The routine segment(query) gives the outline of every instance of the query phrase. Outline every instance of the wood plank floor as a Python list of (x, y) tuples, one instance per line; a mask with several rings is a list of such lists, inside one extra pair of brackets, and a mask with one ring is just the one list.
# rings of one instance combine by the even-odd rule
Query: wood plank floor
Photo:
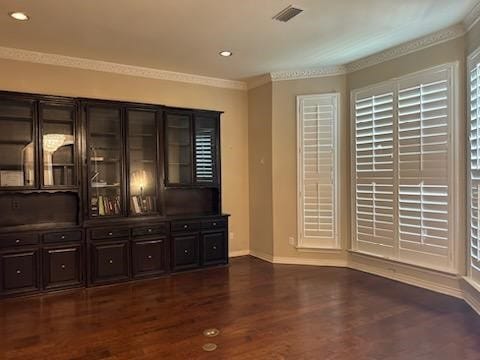
[[(37, 297), (0, 301), (0, 359), (46, 359), (50, 360), (67, 359), (83, 360), (114, 359), (278, 359), (382, 360), (389, 359), (480, 360), (480, 317), (462, 301), (349, 269), (280, 265), (274, 265), (249, 257), (233, 259), (230, 267), (177, 275), (167, 278)], [(218, 337), (209, 340), (201, 334), (203, 330), (214, 326), (222, 331)], [(210, 341), (218, 344), (218, 349), (210, 353), (202, 351), (202, 345)]]

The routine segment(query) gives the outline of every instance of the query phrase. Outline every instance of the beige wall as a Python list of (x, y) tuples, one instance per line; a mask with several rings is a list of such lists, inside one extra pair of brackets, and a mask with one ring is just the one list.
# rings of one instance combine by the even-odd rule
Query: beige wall
[(465, 37), (467, 54), (469, 54), (476, 50), (476, 49), (480, 47), (480, 22), (479, 20), (471, 30), (467, 33)]
[(269, 83), (249, 91), (248, 97), (249, 101), (249, 123), (248, 127), (249, 149), (249, 167), (250, 181), (249, 185), (250, 195), (250, 249), (252, 253), (267, 258), (273, 256), (273, 221), (272, 176), (272, 84)]
[(234, 233), (234, 238), (230, 243), (230, 251), (248, 250), (249, 244), (248, 140), (248, 100), (246, 91), (231, 90), (184, 83), (150, 79), (62, 67), (5, 60), (0, 60), (0, 90), (31, 92), (46, 94), (130, 101), (207, 109), (220, 110), (225, 112), (222, 118), (221, 127), (223, 199), (223, 211), (232, 215), (230, 231)]
[[(465, 115), (465, 75), (465, 39), (461, 37), (456, 39), (389, 61), (347, 75), (309, 79), (273, 82), (271, 90), (271, 131), (269, 135), (268, 122), (259, 124), (253, 118), (259, 107), (268, 104), (269, 88), (265, 85), (249, 92), (250, 120), (249, 128), (250, 170), (250, 181), (251, 249), (270, 243), (270, 229), (271, 225), (273, 234), (273, 256), (276, 262), (285, 259), (311, 260), (327, 264), (346, 260), (347, 256), (346, 251), (300, 251), (289, 244), (288, 237), (297, 237), (296, 130), (296, 96), (301, 95), (334, 92), (339, 92), (341, 96), (341, 109), (339, 130), (341, 135), (340, 152), (340, 194), (339, 207), (340, 215), (339, 234), (344, 250), (350, 246), (350, 212), (351, 206), (350, 193), (350, 119), (349, 100), (351, 90), (363, 87), (446, 63), (459, 62), (459, 79), (458, 84), (460, 107), (457, 121), (461, 139), (460, 148), (464, 149)], [(464, 189), (465, 185), (465, 157), (463, 152), (459, 152), (456, 163), (458, 177), (460, 209), (464, 209), (465, 199)], [(271, 140), (272, 172), (270, 180), (268, 169), (260, 167), (258, 162), (261, 157), (256, 151), (267, 152)], [(465, 235), (462, 229), (457, 253), (460, 270), (464, 271), (465, 256), (464, 247)], [(265, 194), (261, 198), (253, 188), (267, 189), (270, 181), (272, 188), (272, 198)], [(262, 217), (258, 224), (265, 224), (263, 228), (253, 224), (255, 214), (261, 213)], [(460, 228), (466, 214), (463, 212), (458, 215)], [(268, 109), (262, 107), (263, 118), (269, 118)], [(272, 215), (268, 212), (272, 203)], [(270, 215), (273, 221), (270, 225)]]
[(347, 119), (344, 105), (347, 94), (346, 75), (302, 80), (281, 81), (273, 83), (272, 151), (273, 157), (273, 218), (274, 240), (274, 258), (289, 258), (296, 257), (314, 259), (334, 260), (344, 257), (344, 253), (335, 251), (317, 252), (299, 252), (296, 248), (289, 244), (289, 237), (297, 238), (297, 172), (296, 117), (296, 98), (299, 95), (340, 92), (340, 121), (339, 128), (341, 141), (339, 147), (341, 164), (339, 173), (340, 187), (340, 195), (339, 204), (340, 214), (339, 235), (343, 244), (347, 241), (349, 224), (348, 197), (349, 158), (348, 154), (349, 150), (347, 132)]

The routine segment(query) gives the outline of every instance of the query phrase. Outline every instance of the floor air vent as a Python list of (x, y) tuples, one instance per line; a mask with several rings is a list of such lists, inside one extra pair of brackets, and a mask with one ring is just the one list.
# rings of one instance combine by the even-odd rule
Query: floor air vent
[(287, 22), (302, 12), (304, 11), (291, 5), (286, 8), (273, 17), (274, 20), (282, 21), (283, 22)]

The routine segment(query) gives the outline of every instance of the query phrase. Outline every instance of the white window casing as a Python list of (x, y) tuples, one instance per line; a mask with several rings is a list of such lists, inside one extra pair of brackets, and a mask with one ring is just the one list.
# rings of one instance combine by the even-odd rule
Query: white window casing
[[(357, 90), (352, 93), (352, 250), (420, 266), (455, 273), (456, 264), (455, 227), (455, 192), (454, 169), (455, 147), (454, 139), (456, 110), (454, 76), (457, 64), (447, 64), (396, 79), (364, 89)], [(366, 124), (371, 124), (370, 130)]]
[(298, 222), (297, 247), (309, 249), (336, 248), (340, 247), (338, 236), (338, 223), (339, 215), (337, 210), (338, 198), (338, 155), (337, 150), (338, 138), (339, 105), (340, 97), (339, 93), (297, 96), (297, 177), (298, 197), (297, 206)]
[(468, 133), (468, 156), (469, 160), (468, 173), (468, 193), (469, 213), (468, 211), (469, 227), (468, 274), (471, 279), (480, 284), (480, 48), (468, 57), (467, 83), (468, 94), (467, 109), (469, 122)]

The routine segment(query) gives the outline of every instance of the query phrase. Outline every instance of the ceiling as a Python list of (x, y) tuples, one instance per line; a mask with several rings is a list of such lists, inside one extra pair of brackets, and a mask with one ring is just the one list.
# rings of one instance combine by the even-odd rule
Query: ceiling
[[(347, 63), (385, 49), (444, 28), (462, 21), (478, 0), (295, 0), (293, 4), (306, 10), (286, 24), (272, 20), (273, 16), (293, 2), (288, 0), (51, 0), (0, 0), (0, 46), (24, 49), (187, 73), (230, 79), (242, 79), (270, 72)], [(26, 12), (32, 19), (27, 22), (14, 21), (6, 14), (17, 10)], [(225, 48), (234, 52), (232, 58), (222, 58), (217, 53)]]

